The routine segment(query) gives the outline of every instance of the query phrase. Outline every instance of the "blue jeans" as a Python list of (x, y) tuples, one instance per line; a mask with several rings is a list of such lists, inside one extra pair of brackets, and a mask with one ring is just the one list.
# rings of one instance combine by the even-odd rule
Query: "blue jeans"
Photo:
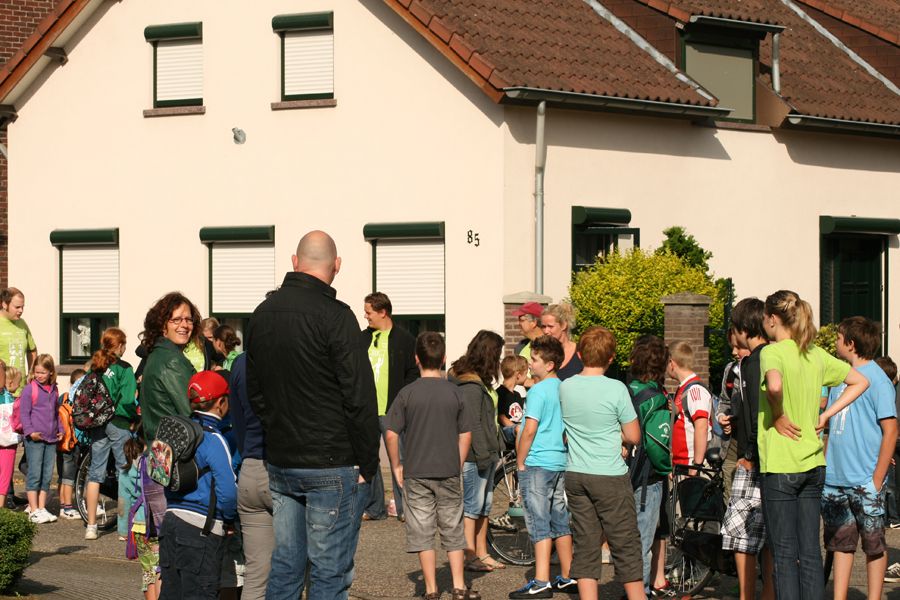
[(538, 467), (526, 466), (525, 470), (518, 470), (518, 476), (526, 526), (531, 542), (535, 544), (546, 539), (554, 539), (571, 535), (568, 523), (569, 519), (565, 496), (565, 471), (553, 471)]
[(493, 477), (495, 469), (498, 463), (493, 464), (487, 469), (479, 470), (475, 462), (465, 462), (462, 471), (463, 488), (464, 516), (471, 519), (477, 519), (481, 516), (487, 516), (491, 513), (493, 486)]
[(29, 437), (25, 437), (25, 444), (28, 467), (28, 472), (26, 478), (26, 491), (40, 491), (49, 492), (54, 469), (56, 450), (56, 443), (49, 443), (42, 441), (32, 441)]
[(369, 483), (358, 483), (359, 467), (344, 467), (329, 469), (284, 469), (269, 464), (267, 468), (272, 496), (275, 546), (271, 559), (271, 570), (266, 590), (266, 600), (295, 600), (301, 597), (304, 585), (305, 564), (311, 562), (311, 586), (309, 592), (309, 600), (347, 600), (354, 574), (354, 560), (365, 502), (370, 489)]
[(634, 495), (637, 512), (637, 523), (641, 541), (643, 564), (643, 578), (645, 586), (645, 590), (649, 595), (650, 589), (650, 577), (652, 546), (659, 519), (660, 508), (663, 494), (663, 482), (659, 481), (647, 486), (645, 503), (641, 506), (641, 500), (643, 493), (643, 485), (634, 490)]
[[(369, 496), (367, 500), (364, 512), (373, 520), (381, 520), (386, 519), (388, 515), (385, 503), (385, 493), (381, 469), (379, 468), (372, 480)], [(391, 470), (394, 498), (398, 518), (404, 515), (402, 496), (402, 489), (398, 484), (391, 468)], [(382, 438), (386, 447), (386, 429), (384, 425), (385, 416), (379, 416), (379, 424)], [(403, 463), (403, 445), (405, 434), (402, 434), (399, 439), (399, 451), (401, 466)]]
[(88, 431), (91, 442), (92, 456), (88, 482), (101, 483), (105, 481), (110, 450), (114, 454), (117, 471), (126, 464), (127, 460), (124, 453), (124, 445), (131, 436), (129, 431), (118, 427), (109, 422), (105, 426), (92, 429)]
[(767, 536), (774, 564), (773, 577), (776, 600), (819, 600), (824, 597), (823, 564), (819, 537), (822, 495), (825, 479), (825, 467), (818, 467), (803, 473), (765, 473), (762, 484), (762, 505)]

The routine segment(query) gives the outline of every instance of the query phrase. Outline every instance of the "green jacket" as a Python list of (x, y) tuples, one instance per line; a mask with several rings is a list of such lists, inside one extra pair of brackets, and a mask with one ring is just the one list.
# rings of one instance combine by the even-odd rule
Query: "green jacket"
[(114, 364), (109, 366), (103, 376), (103, 381), (110, 393), (111, 397), (116, 404), (115, 416), (111, 422), (116, 426), (122, 429), (129, 429), (131, 424), (137, 419), (137, 408), (135, 399), (137, 385), (133, 369), (130, 364), (120, 359)]
[(166, 338), (160, 336), (148, 358), (142, 375), (141, 390), (141, 409), (147, 447), (154, 440), (161, 416), (181, 414), (188, 417), (191, 413), (191, 406), (188, 397), (188, 385), (195, 371), (191, 363), (174, 343)]

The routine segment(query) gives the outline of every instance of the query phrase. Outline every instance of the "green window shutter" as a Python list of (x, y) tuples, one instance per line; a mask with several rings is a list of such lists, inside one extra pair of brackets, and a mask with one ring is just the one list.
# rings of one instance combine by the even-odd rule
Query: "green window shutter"
[(296, 30), (323, 29), (333, 29), (333, 11), (327, 12), (299, 14), (284, 14), (273, 17), (272, 23), (273, 31), (280, 33), (285, 31)]
[(153, 42), (165, 39), (171, 40), (176, 39), (202, 38), (202, 22), (190, 22), (186, 23), (156, 25), (152, 25), (145, 28), (144, 32), (145, 40), (149, 42)]
[(216, 242), (274, 242), (275, 236), (275, 225), (270, 226), (232, 227), (207, 227), (201, 228), (199, 235), (201, 243), (206, 244)]
[(364, 238), (368, 241), (387, 238), (444, 238), (444, 221), (439, 222), (421, 222), (399, 223), (370, 223), (365, 225), (363, 229)]
[(61, 245), (90, 244), (95, 245), (108, 244), (117, 245), (119, 232), (118, 228), (111, 228), (107, 229), (90, 229), (68, 230), (55, 230), (50, 233), (50, 241), (52, 245)]

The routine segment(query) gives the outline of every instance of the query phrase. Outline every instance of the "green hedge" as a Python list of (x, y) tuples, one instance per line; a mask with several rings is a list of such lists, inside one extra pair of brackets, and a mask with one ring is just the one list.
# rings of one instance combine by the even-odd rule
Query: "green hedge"
[(0, 591), (9, 590), (19, 581), (28, 565), (33, 539), (38, 530), (37, 524), (31, 522), (26, 514), (13, 512), (0, 507)]
[(819, 329), (814, 339), (814, 345), (818, 346), (833, 356), (837, 357), (836, 349), (837, 333), (837, 325), (833, 324), (827, 324)]

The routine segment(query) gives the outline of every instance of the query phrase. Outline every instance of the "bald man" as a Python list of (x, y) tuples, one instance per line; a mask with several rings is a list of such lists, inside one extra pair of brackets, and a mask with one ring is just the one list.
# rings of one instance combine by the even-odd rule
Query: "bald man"
[(342, 264), (333, 239), (323, 231), (312, 231), (302, 238), (292, 259), (293, 271), (286, 274), (283, 285), (254, 311), (245, 335), (247, 351), (247, 389), (250, 405), (266, 433), (266, 459), (274, 512), (275, 545), (265, 597), (269, 600), (294, 600), (302, 596), (306, 559), (312, 563), (310, 600), (346, 600), (353, 578), (354, 560), (362, 514), (370, 488), (369, 482), (378, 468), (379, 429), (375, 386), (365, 346), (361, 341), (358, 324), (349, 306), (337, 300), (332, 283)]

